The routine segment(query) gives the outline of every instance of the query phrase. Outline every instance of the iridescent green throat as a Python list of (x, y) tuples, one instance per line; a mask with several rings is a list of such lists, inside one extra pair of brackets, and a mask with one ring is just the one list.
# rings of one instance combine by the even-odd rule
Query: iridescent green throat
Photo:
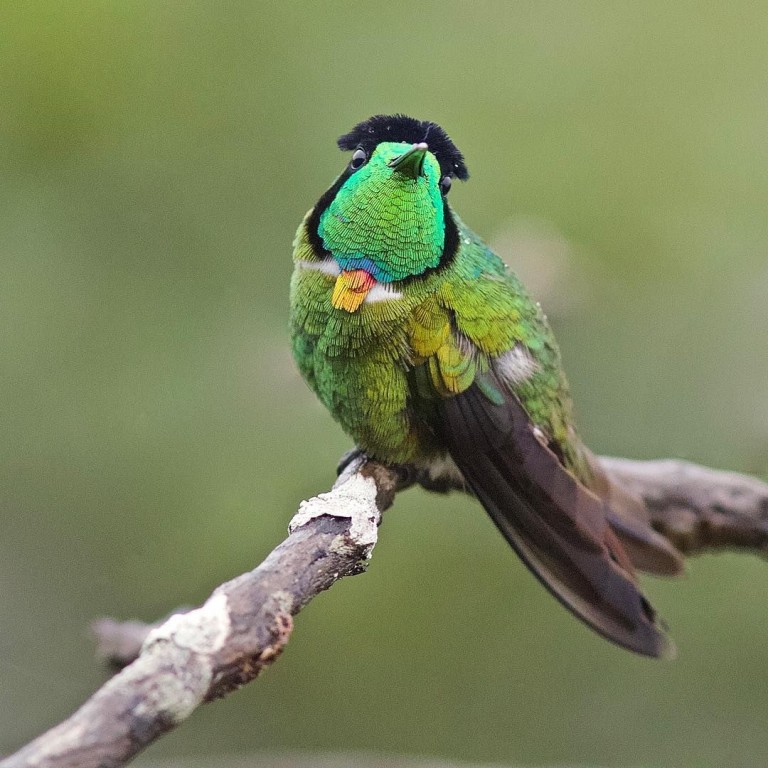
[(445, 217), (443, 200), (440, 190), (440, 167), (433, 154), (428, 151), (424, 156), (421, 174), (414, 179), (391, 168), (388, 163), (403, 153), (410, 145), (402, 143), (385, 142), (378, 145), (367, 164), (349, 176), (319, 219), (318, 233), (325, 249), (330, 252), (343, 270), (363, 269), (380, 282), (387, 283), (422, 274), (428, 269), (437, 267), (443, 254), (445, 239)]

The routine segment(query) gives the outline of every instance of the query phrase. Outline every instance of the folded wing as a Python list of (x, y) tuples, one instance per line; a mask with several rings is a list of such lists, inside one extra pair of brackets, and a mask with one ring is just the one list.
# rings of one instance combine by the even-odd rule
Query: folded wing
[[(655, 612), (638, 588), (631, 561), (607, 522), (611, 512), (605, 501), (581, 484), (561, 463), (531, 421), (517, 397), (496, 379), (492, 370), (478, 375), (474, 383), (461, 393), (439, 399), (434, 426), (472, 490), (504, 536), (535, 575), (559, 601), (602, 636), (630, 650), (652, 657), (673, 657), (675, 647), (657, 623)], [(489, 387), (502, 396), (488, 398)]]

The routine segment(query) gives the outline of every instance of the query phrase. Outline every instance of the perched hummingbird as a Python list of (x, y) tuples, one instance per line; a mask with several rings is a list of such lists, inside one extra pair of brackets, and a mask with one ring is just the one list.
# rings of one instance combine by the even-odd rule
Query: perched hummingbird
[(572, 405), (557, 346), (544, 313), (507, 266), (456, 216), (447, 199), (453, 180), (469, 178), (462, 154), (439, 125), (401, 115), (378, 115), (361, 122), (337, 141), (340, 149), (353, 152), (348, 165), (303, 220), (296, 235), (291, 293), (292, 352), (304, 379), (365, 454), (389, 465), (412, 465), (436, 482), (449, 477), (472, 491), (525, 564), (562, 604), (604, 637), (635, 652), (654, 657), (671, 657), (675, 648), (657, 623), (655, 612), (638, 588), (634, 567), (661, 575), (680, 572), (682, 558), (669, 542), (651, 529), (644, 504), (609, 481), (574, 429)]

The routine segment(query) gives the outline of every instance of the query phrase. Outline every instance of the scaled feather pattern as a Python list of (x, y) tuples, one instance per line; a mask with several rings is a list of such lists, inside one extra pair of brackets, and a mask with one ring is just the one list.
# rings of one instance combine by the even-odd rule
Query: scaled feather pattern
[(437, 481), (442, 473), (461, 476), (513, 548), (550, 592), (593, 630), (621, 646), (648, 656), (670, 656), (674, 649), (637, 584), (634, 567), (668, 575), (681, 571), (682, 556), (644, 521), (642, 502), (614, 486), (597, 465), (575, 430), (571, 399), (558, 348), (545, 315), (512, 271), (460, 219), (446, 201), (451, 178), (468, 178), (463, 156), (440, 126), (401, 115), (378, 115), (362, 122), (338, 140), (340, 148), (354, 152), (353, 159), (301, 223), (294, 244), (294, 270), (291, 286), (292, 351), (303, 377), (342, 427), (368, 455), (386, 463), (415, 465)]

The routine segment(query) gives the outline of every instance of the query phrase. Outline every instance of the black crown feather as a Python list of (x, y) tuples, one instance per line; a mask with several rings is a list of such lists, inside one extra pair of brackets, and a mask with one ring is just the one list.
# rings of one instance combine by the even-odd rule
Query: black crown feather
[(454, 176), (465, 181), (469, 176), (462, 154), (443, 129), (432, 121), (422, 121), (400, 114), (395, 115), (376, 115), (358, 124), (348, 133), (340, 137), (337, 142), (340, 149), (347, 150), (363, 149), (370, 155), (378, 144), (385, 141), (415, 143), (426, 142), (438, 161), (443, 175)]

